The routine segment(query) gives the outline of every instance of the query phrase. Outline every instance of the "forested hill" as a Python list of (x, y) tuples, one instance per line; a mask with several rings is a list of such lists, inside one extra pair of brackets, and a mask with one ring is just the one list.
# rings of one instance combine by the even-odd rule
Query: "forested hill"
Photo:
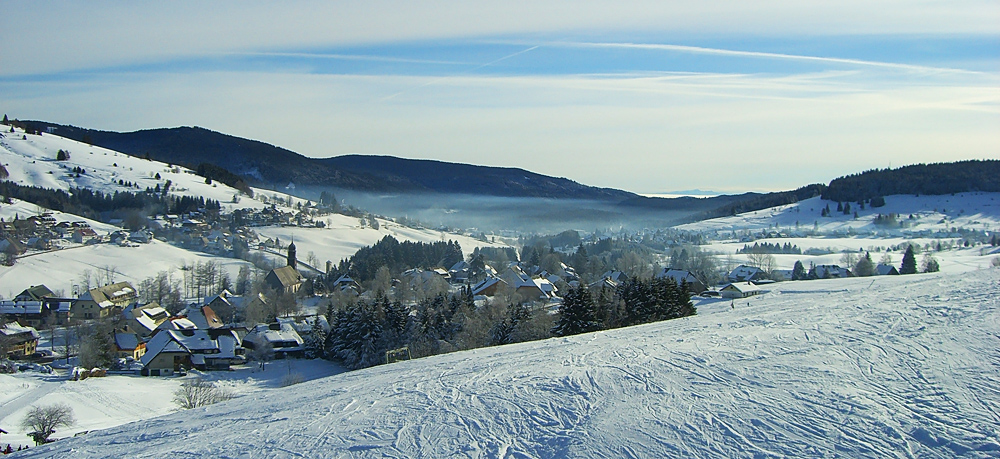
[(478, 166), (426, 160), (411, 160), (386, 156), (353, 155), (322, 159), (310, 158), (289, 150), (261, 142), (228, 135), (197, 127), (182, 127), (145, 130), (123, 133), (95, 130), (40, 121), (25, 121), (15, 120), (16, 124), (38, 131), (47, 132), (132, 155), (185, 166), (195, 169), (202, 163), (209, 163), (241, 176), (252, 185), (268, 188), (278, 189), (292, 183), (299, 187), (320, 189), (335, 188), (374, 192), (395, 192), (408, 191), (516, 197), (595, 200), (619, 202), (637, 195), (625, 191), (586, 186), (568, 179), (545, 176), (521, 169)]
[(823, 199), (846, 202), (856, 202), (873, 198), (899, 194), (922, 195), (940, 195), (973, 191), (1000, 192), (1000, 160), (971, 160), (949, 163), (918, 164), (892, 169), (873, 170), (834, 179), (822, 194)]

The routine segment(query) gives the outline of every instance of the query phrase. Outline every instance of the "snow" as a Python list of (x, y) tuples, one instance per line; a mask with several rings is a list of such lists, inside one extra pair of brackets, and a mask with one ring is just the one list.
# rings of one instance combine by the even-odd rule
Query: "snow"
[[(231, 202), (238, 191), (218, 182), (209, 185), (185, 168), (139, 158), (49, 134), (27, 136), (27, 140), (21, 140), (22, 130), (15, 134), (5, 133), (0, 142), (0, 159), (10, 174), (9, 180), (22, 184), (65, 190), (75, 187), (84, 187), (107, 193), (118, 191), (140, 191), (171, 179), (171, 194), (199, 196), (220, 201), (224, 211), (249, 208), (259, 209), (272, 205), (242, 195), (238, 203)], [(244, 261), (190, 251), (155, 240), (135, 247), (121, 247), (109, 244), (82, 246), (59, 240), (65, 249), (42, 253), (31, 252), (21, 257), (13, 267), (0, 267), (0, 298), (11, 298), (28, 286), (43, 283), (52, 290), (70, 296), (85, 269), (97, 274), (113, 269), (118, 273), (114, 281), (127, 281), (135, 285), (162, 272), (169, 272), (175, 280), (183, 278), (181, 266), (214, 261), (234, 279)], [(326, 259), (336, 263), (351, 256), (360, 248), (373, 245), (388, 234), (402, 241), (434, 242), (444, 240), (457, 240), (468, 255), (476, 247), (506, 245), (487, 243), (465, 236), (426, 229), (408, 228), (380, 218), (380, 229), (362, 228), (358, 218), (335, 214), (321, 217), (327, 228), (279, 227), (254, 228), (262, 238), (280, 237), (283, 245), (295, 240), (300, 262), (312, 251), (320, 262), (315, 268), (324, 270)], [(0, 204), (0, 217), (7, 221), (38, 214), (49, 210), (15, 199), (13, 204)], [(121, 228), (74, 215), (52, 211), (55, 222), (85, 221), (102, 236)], [(269, 190), (255, 190), (257, 197), (266, 197), (271, 203), (275, 197), (301, 203), (305, 200)], [(70, 160), (55, 161), (58, 149), (71, 151)], [(139, 184), (140, 190), (117, 185), (118, 179)], [(79, 178), (69, 173), (76, 166), (88, 172)], [(293, 209), (277, 206), (286, 212)], [(153, 178), (159, 172), (161, 180)]]
[(796, 457), (855, 456), (878, 457), (984, 457), (1000, 455), (1000, 393), (995, 386), (1000, 370), (994, 359), (1000, 328), (1000, 270), (775, 283), (762, 295), (730, 306), (729, 300), (701, 300), (698, 316), (630, 328), (450, 354), (350, 372), (296, 385), (293, 390), (261, 390), (222, 404), (131, 423), (32, 449), (20, 457), (175, 457)]

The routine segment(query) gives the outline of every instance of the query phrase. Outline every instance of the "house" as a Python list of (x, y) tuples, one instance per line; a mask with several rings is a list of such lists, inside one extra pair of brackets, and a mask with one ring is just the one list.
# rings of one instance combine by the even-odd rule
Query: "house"
[(216, 329), (221, 328), (225, 325), (218, 317), (212, 308), (208, 305), (202, 306), (194, 305), (190, 305), (181, 313), (189, 321), (193, 323), (197, 329)]
[(751, 282), (757, 280), (762, 280), (767, 278), (767, 274), (759, 268), (745, 265), (740, 265), (727, 275), (727, 280), (732, 283)]
[(297, 293), (305, 279), (293, 266), (284, 266), (284, 267), (273, 269), (267, 274), (264, 281), (267, 286), (280, 294), (291, 293)]
[(128, 240), (133, 242), (140, 243), (149, 243), (153, 238), (153, 232), (147, 229), (142, 229), (137, 231), (131, 232), (128, 236)]
[(705, 291), (707, 289), (707, 285), (701, 281), (689, 271), (670, 268), (664, 268), (654, 276), (657, 278), (670, 279), (679, 285), (683, 283), (686, 283), (688, 287), (688, 291), (695, 294)]
[(18, 301), (0, 301), (0, 316), (7, 320), (14, 321), (22, 325), (34, 327), (40, 327), (48, 323), (48, 310), (45, 304), (41, 301)]
[(629, 281), (629, 276), (623, 272), (619, 271), (608, 271), (601, 275), (602, 279), (607, 279), (612, 281), (616, 286), (625, 282)]
[(880, 263), (876, 266), (875, 270), (878, 275), (899, 275), (898, 269), (894, 266), (882, 263)]
[(116, 333), (114, 339), (116, 355), (120, 358), (131, 358), (134, 360), (140, 360), (146, 349), (146, 345), (140, 339), (136, 333)]
[(740, 282), (738, 283), (731, 283), (727, 285), (720, 290), (720, 296), (724, 298), (729, 298), (733, 299), (744, 298), (760, 294), (761, 292), (760, 288), (750, 282)]
[(114, 309), (123, 309), (138, 298), (137, 292), (129, 282), (120, 282), (100, 287), (91, 289), (86, 292), (72, 305), (71, 316), (73, 320), (84, 320), (108, 317)]
[(237, 318), (242, 317), (248, 309), (257, 310), (262, 310), (266, 305), (266, 300), (264, 296), (259, 293), (255, 296), (241, 296), (235, 295), (227, 290), (223, 290), (219, 295), (206, 300), (206, 306), (210, 307), (218, 319), (224, 323), (233, 323), (237, 322)]
[(0, 253), (4, 253), (15, 256), (20, 255), (26, 252), (27, 248), (19, 240), (9, 237), (0, 241)]
[(144, 337), (150, 336), (164, 323), (169, 319), (170, 315), (167, 310), (161, 307), (158, 303), (155, 302), (140, 306), (136, 303), (128, 306), (123, 310), (123, 314), (126, 324), (126, 330)]
[(501, 285), (508, 285), (504, 280), (498, 277), (492, 276), (485, 279), (472, 287), (472, 296), (495, 296)]
[(334, 281), (333, 285), (333, 289), (337, 291), (350, 293), (356, 296), (362, 291), (361, 285), (346, 274), (344, 274)]
[(146, 351), (140, 358), (143, 367), (140, 373), (144, 376), (169, 376), (183, 369), (216, 370), (228, 370), (232, 364), (246, 363), (239, 334), (234, 330), (226, 329), (204, 330), (160, 330), (146, 344)]
[(304, 350), (304, 341), (296, 330), (292, 321), (283, 319), (278, 319), (278, 321), (267, 324), (260, 324), (255, 327), (248, 333), (244, 339), (243, 344), (247, 349), (254, 349), (263, 344), (265, 341), (269, 343), (273, 349), (275, 358), (294, 357), (302, 357)]
[(471, 265), (467, 262), (463, 260), (456, 263), (448, 270), (452, 281), (458, 283), (463, 283), (467, 282), (471, 271)]
[(36, 352), (39, 338), (39, 334), (35, 328), (28, 326), (22, 326), (16, 323), (9, 323), (0, 328), (0, 343), (2, 354), (0, 357), (14, 359), (30, 356)]
[(785, 281), (789, 281), (793, 280), (793, 270), (786, 270), (781, 269), (777, 270), (773, 270), (771, 273), (771, 276), (774, 281), (778, 281), (780, 282)]
[(40, 301), (44, 298), (52, 297), (54, 294), (51, 290), (44, 285), (38, 285), (36, 286), (32, 286), (26, 289), (14, 297), (14, 301)]
[(854, 276), (849, 270), (836, 265), (817, 265), (810, 270), (809, 277), (817, 279), (840, 278), (844, 278)]
[(546, 301), (556, 298), (556, 287), (546, 279), (542, 278), (530, 278), (519, 282), (515, 286), (515, 292), (526, 300), (533, 301), (539, 300)]

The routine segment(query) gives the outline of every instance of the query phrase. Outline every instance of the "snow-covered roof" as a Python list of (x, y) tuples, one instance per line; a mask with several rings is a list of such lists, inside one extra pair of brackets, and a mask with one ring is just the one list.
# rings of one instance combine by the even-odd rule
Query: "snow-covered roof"
[[(285, 342), (286, 346), (281, 346), (287, 349), (289, 347), (298, 347), (302, 346), (304, 342), (291, 323), (287, 321), (280, 321), (276, 324), (259, 324), (248, 335), (246, 339), (257, 342), (262, 338), (273, 344)], [(295, 346), (288, 346), (287, 345), (295, 342)]]
[(741, 293), (747, 293), (756, 292), (760, 291), (760, 288), (754, 284), (750, 282), (739, 282), (735, 283), (731, 283), (727, 285), (720, 290), (724, 291), (731, 290), (735, 290)]
[(132, 350), (136, 349), (139, 345), (140, 341), (138, 337), (135, 333), (115, 333), (115, 343), (119, 349), (126, 350)]
[(29, 314), (40, 314), (42, 309), (42, 301), (0, 301), (0, 314), (22, 315)]
[(35, 339), (39, 338), (39, 334), (35, 328), (28, 326), (22, 326), (15, 322), (5, 324), (3, 327), (0, 327), (0, 334), (7, 336), (12, 336), (19, 335), (25, 333), (29, 334)]

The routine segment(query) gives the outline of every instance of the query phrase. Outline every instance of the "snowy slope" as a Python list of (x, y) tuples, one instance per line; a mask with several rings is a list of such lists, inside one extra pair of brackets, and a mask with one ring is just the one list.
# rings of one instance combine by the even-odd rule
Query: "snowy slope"
[[(302, 199), (274, 191), (254, 189), (257, 196), (269, 202), (240, 195), (238, 203), (231, 202), (238, 191), (218, 182), (210, 185), (187, 169), (131, 156), (53, 135), (28, 135), (22, 140), (23, 130), (12, 134), (4, 131), (0, 143), (0, 161), (10, 173), (9, 180), (22, 184), (64, 190), (79, 186), (111, 194), (117, 191), (137, 192), (172, 180), (171, 194), (197, 196), (218, 200), (225, 210), (266, 207), (278, 198), (285, 201), (306, 203)], [(136, 247), (119, 247), (106, 244), (82, 247), (63, 244), (68, 249), (22, 257), (13, 267), (0, 267), (0, 298), (10, 298), (29, 286), (44, 283), (51, 289), (70, 295), (84, 270), (95, 272), (113, 266), (120, 274), (116, 280), (136, 283), (165, 271), (180, 279), (182, 265), (215, 261), (234, 278), (242, 261), (189, 251), (158, 241)], [(273, 227), (255, 228), (262, 237), (278, 237), (285, 243), (295, 240), (300, 258), (303, 262), (311, 251), (315, 254), (322, 270), (326, 260), (337, 262), (352, 255), (360, 248), (374, 244), (387, 235), (403, 240), (426, 242), (457, 240), (467, 254), (476, 247), (491, 245), (468, 237), (431, 230), (410, 228), (381, 220), (380, 230), (361, 228), (359, 219), (337, 214), (322, 217), (327, 228)], [(16, 216), (23, 218), (48, 210), (16, 199), (12, 205), (0, 204), (0, 218), (10, 221)], [(119, 228), (69, 214), (52, 212), (56, 221), (86, 221), (102, 235)], [(55, 161), (59, 149), (70, 151), (70, 160)], [(139, 189), (118, 185), (118, 180), (138, 184)], [(77, 166), (87, 171), (79, 177), (71, 173)]]
[[(907, 219), (912, 213), (915, 225), (908, 229), (893, 231), (898, 234), (945, 230), (956, 227), (978, 230), (997, 230), (1000, 226), (1000, 193), (971, 192), (952, 195), (928, 196), (895, 195), (885, 197), (886, 205), (878, 208), (867, 207), (863, 210), (855, 203), (851, 203), (852, 211), (848, 216), (836, 211), (838, 203), (815, 197), (788, 205), (682, 225), (677, 228), (696, 231), (713, 230), (723, 231), (738, 230), (762, 230), (778, 228), (785, 230), (811, 230), (815, 227), (819, 233), (847, 232), (849, 228), (857, 232), (890, 232), (873, 224), (873, 220), (877, 215), (895, 213)], [(831, 210), (831, 217), (821, 217), (820, 213), (828, 205)], [(854, 210), (859, 214), (857, 220), (853, 216)]]
[(1000, 336), (1000, 269), (967, 272), (777, 284), (763, 296), (737, 302), (735, 310), (725, 301), (701, 303), (698, 316), (638, 327), (445, 355), (347, 373), (298, 385), (293, 391), (259, 392), (219, 405), (138, 422), (35, 448), (20, 457), (801, 457), (995, 457), (1000, 454), (1000, 364), (996, 352)]

